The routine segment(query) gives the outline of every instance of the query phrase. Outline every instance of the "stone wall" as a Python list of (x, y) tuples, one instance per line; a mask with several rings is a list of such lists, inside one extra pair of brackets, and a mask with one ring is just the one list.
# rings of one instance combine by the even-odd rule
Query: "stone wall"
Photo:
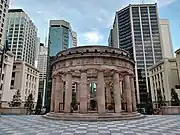
[(10, 115), (8, 114), (19, 115), (23, 115), (27, 114), (27, 109), (25, 108), (0, 108), (0, 114), (6, 114)]
[(161, 111), (162, 115), (175, 115), (180, 114), (180, 106), (165, 106), (161, 108)]

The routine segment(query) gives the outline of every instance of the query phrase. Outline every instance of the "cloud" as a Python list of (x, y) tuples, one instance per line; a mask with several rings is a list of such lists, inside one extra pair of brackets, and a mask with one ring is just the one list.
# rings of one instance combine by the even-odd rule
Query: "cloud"
[(39, 11), (41, 10), (37, 11), (38, 14), (42, 14), (43, 12), (44, 11)]
[[(38, 27), (41, 38), (42, 39), (46, 38), (44, 37), (47, 30), (48, 32), (48, 26), (50, 18), (51, 19), (63, 19), (68, 21), (71, 23), (72, 29), (78, 33), (79, 41), (77, 41), (81, 44), (90, 44), (95, 43), (93, 44), (99, 43), (106, 44), (109, 33), (110, 28), (112, 27), (115, 15), (115, 12), (119, 9), (123, 8), (130, 4), (137, 4), (143, 2), (140, 0), (85, 0), (74, 0), (76, 1), (68, 0), (15, 0), (11, 0), (11, 8), (23, 7), (23, 8), (27, 13), (36, 25)], [(162, 8), (166, 7), (177, 0), (144, 0), (145, 3), (153, 3), (157, 2), (159, 7)], [(33, 5), (34, 6), (29, 6), (29, 5)]]
[(157, 2), (159, 7), (161, 8), (162, 7), (166, 7), (171, 4), (175, 2), (177, 0), (156, 0), (156, 2)]
[(98, 44), (102, 39), (103, 41), (103, 35), (101, 34), (97, 31), (90, 31), (92, 32), (87, 32), (83, 34), (82, 33), (82, 38), (86, 39), (85, 40), (85, 44)]

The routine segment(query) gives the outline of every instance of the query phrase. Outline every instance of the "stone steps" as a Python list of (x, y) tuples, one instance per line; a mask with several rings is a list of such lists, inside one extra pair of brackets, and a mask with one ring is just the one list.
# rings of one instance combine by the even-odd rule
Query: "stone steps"
[(43, 117), (48, 119), (59, 120), (76, 121), (113, 121), (126, 120), (130, 120), (144, 118), (145, 116), (138, 113), (124, 114), (117, 115), (117, 114), (112, 115), (114, 114), (108, 115), (110, 114), (102, 115), (95, 114), (90, 115), (86, 114), (70, 114), (54, 113), (49, 113), (43, 116)]

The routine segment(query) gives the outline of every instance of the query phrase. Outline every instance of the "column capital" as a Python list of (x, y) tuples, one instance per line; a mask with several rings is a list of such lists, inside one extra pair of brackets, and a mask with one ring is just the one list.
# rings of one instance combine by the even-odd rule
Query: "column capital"
[(131, 73), (129, 74), (130, 78), (134, 78), (135, 76), (135, 74), (133, 73)]
[(64, 74), (72, 74), (73, 70), (66, 70), (68, 71), (64, 72)]
[(59, 73), (54, 73), (52, 74), (52, 78), (55, 78), (59, 76), (62, 77), (64, 74), (64, 72), (57, 72)]
[(57, 74), (53, 74), (52, 77), (52, 79), (56, 79), (59, 75)]
[(87, 73), (87, 70), (89, 69), (80, 69), (80, 71), (79, 69), (80, 73)]
[(114, 81), (105, 81), (106, 86), (111, 85), (111, 83)]
[(122, 82), (123, 80), (123, 76), (120, 75), (119, 81)]
[(121, 72), (121, 76), (124, 76), (122, 77), (126, 76), (133, 77), (135, 75), (132, 73), (130, 73), (126, 71), (127, 72)]
[(80, 83), (80, 81), (76, 82), (78, 81), (73, 82), (76, 83), (78, 86)]
[(105, 72), (105, 69), (97, 69), (98, 72)]
[(114, 74), (115, 73), (121, 73), (117, 70), (113, 69), (110, 71)]
[(52, 79), (56, 79), (56, 75), (52, 75)]

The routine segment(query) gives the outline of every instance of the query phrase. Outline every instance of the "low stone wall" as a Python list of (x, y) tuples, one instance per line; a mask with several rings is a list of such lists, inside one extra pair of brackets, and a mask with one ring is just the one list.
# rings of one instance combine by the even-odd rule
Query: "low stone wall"
[(18, 108), (15, 107), (11, 108), (0, 108), (0, 114), (4, 114), (17, 115), (23, 115), (27, 114), (27, 109), (25, 108)]
[(173, 115), (180, 114), (180, 106), (165, 106), (161, 108), (161, 111), (162, 115)]

